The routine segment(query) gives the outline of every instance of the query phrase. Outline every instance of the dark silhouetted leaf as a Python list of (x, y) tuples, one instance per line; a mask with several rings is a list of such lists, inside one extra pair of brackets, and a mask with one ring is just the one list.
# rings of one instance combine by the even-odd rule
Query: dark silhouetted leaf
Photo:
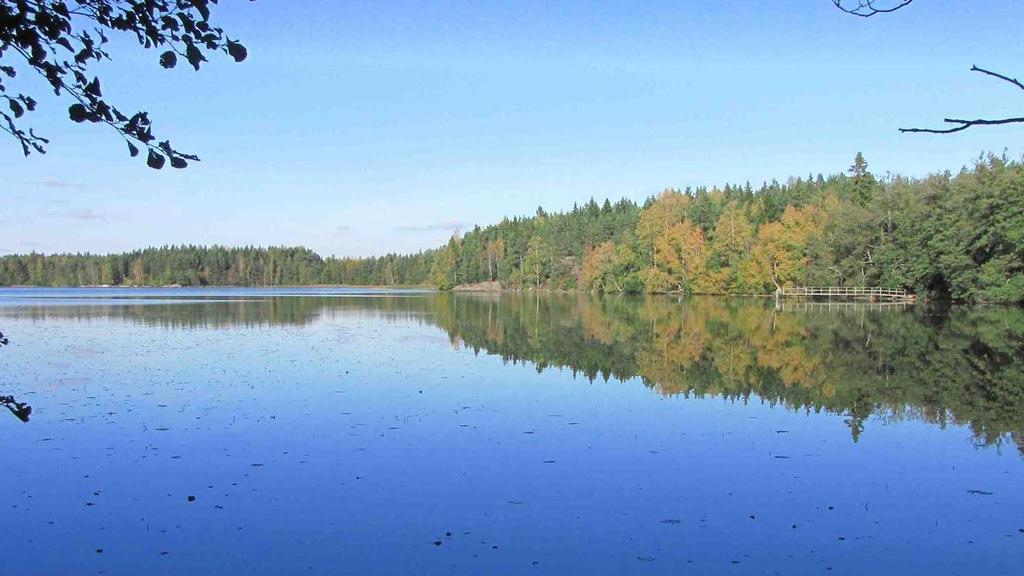
[(127, 142), (127, 143), (131, 157), (135, 157), (139, 154), (139, 150), (137, 146), (136, 146), (131, 142)]
[(229, 55), (233, 58), (235, 62), (243, 62), (247, 57), (247, 49), (241, 44), (237, 42), (228, 40), (227, 45), (227, 50)]
[(206, 60), (206, 59), (198, 48), (193, 44), (189, 44), (186, 48), (185, 53), (186, 57), (191, 65), (198, 71), (200, 68), (200, 63)]
[(161, 16), (161, 20), (164, 29), (172, 31), (178, 31), (179, 27), (177, 20), (167, 15)]
[(69, 115), (72, 121), (80, 123), (83, 122), (87, 119), (88, 113), (87, 109), (81, 104), (76, 103), (69, 107)]
[(166, 69), (170, 69), (175, 67), (177, 62), (177, 58), (176, 54), (172, 51), (165, 51), (160, 57), (159, 61), (161, 66)]
[(102, 96), (100, 85), (98, 77), (94, 77), (94, 78), (85, 88), (85, 92), (98, 98)]
[(150, 149), (147, 160), (147, 165), (152, 168), (157, 170), (161, 169), (164, 165), (166, 160), (164, 156), (155, 152), (154, 150)]
[(177, 157), (171, 157), (170, 162), (172, 167), (178, 169), (183, 169), (188, 166), (187, 162), (183, 158)]
[(199, 11), (204, 21), (209, 20), (210, 16), (210, 12), (208, 6), (208, 0), (192, 0), (191, 2), (194, 7)]
[(15, 118), (18, 118), (22, 116), (24, 112), (22, 106), (17, 100), (11, 99), (7, 102), (9, 102), (9, 106), (14, 115)]

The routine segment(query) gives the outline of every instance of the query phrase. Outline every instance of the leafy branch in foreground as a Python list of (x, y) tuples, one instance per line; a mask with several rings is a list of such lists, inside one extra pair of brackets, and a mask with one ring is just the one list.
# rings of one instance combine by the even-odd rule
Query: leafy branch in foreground
[[(1014, 118), (991, 119), (977, 119), (971, 120), (952, 118), (945, 118), (943, 122), (956, 125), (952, 127), (943, 129), (909, 128), (901, 128), (899, 132), (908, 133), (923, 133), (944, 134), (953, 133), (965, 130), (973, 126), (990, 125), (998, 125), (1016, 123), (1024, 123), (1024, 117), (1012, 117)], [(1016, 79), (988, 70), (976, 66), (972, 66), (971, 71), (980, 73), (1000, 79), (1014, 85), (1018, 88), (1024, 90), (1024, 85)]]
[(32, 411), (31, 406), (26, 403), (17, 402), (14, 397), (9, 395), (7, 396), (0, 396), (0, 404), (7, 408), (14, 415), (24, 422), (28, 422)]
[(73, 101), (68, 110), (70, 120), (108, 125), (124, 138), (131, 156), (136, 157), (142, 148), (147, 151), (147, 166), (160, 170), (168, 160), (173, 168), (184, 168), (199, 157), (176, 150), (168, 140), (158, 142), (152, 131), (152, 122), (146, 112), (124, 113), (104, 99), (100, 79), (88, 72), (91, 65), (111, 58), (105, 47), (108, 42), (107, 31), (132, 34), (143, 49), (162, 49), (158, 64), (167, 69), (175, 67), (180, 56), (198, 71), (210, 52), (223, 52), (239, 63), (247, 57), (246, 48), (210, 22), (210, 6), (219, 0), (0, 0), (0, 129), (16, 139), (27, 157), (33, 152), (44, 154), (49, 140), (20, 125), (18, 120), (38, 107), (36, 100), (28, 95), (11, 91), (7, 84), (17, 76), (19, 66), (43, 76), (58, 96), (67, 96)]
[[(8, 409), (17, 417), (24, 422), (28, 422), (32, 409), (27, 403), (20, 403), (15, 400), (13, 396), (5, 395), (7, 396), (0, 396), (0, 404)], [(9, 340), (0, 332), (0, 346), (9, 345)]]

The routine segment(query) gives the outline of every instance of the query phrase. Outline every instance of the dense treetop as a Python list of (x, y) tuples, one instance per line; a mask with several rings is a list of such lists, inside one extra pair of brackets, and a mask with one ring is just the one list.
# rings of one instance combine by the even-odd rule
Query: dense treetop
[(10, 255), (0, 258), (0, 283), (7, 285), (229, 285), (262, 286), (325, 284), (378, 285), (428, 285), (447, 290), (462, 284), (496, 281), (506, 288), (660, 293), (761, 294), (789, 285), (879, 286), (908, 289), (926, 295), (970, 301), (1024, 302), (1024, 164), (990, 154), (956, 173), (947, 172), (920, 179), (890, 176), (880, 180), (870, 173), (867, 161), (859, 153), (846, 173), (768, 182), (755, 189), (749, 184), (667, 190), (639, 205), (627, 199), (616, 202), (591, 200), (564, 213), (549, 213), (540, 208), (531, 217), (516, 217), (451, 238), (445, 246), (412, 255), (391, 254), (372, 258), (323, 258), (306, 248), (243, 248), (180, 246), (147, 249), (123, 254)]

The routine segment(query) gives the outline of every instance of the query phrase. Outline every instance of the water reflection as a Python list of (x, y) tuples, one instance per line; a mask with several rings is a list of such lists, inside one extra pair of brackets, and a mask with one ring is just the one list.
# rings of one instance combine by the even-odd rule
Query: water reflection
[(589, 379), (638, 379), (658, 394), (724, 398), (733, 401), (762, 401), (796, 410), (844, 414), (854, 442), (863, 434), (872, 416), (884, 420), (917, 419), (938, 425), (961, 424), (969, 425), (979, 446), (1011, 442), (1021, 447), (1024, 433), (1024, 310), (1013, 308), (873, 308), (861, 306), (776, 308), (770, 300), (698, 298), (683, 300), (664, 297), (642, 298), (522, 294), (453, 294), (444, 293), (365, 297), (309, 296), (258, 297), (145, 304), (78, 304), (0, 307), (0, 317), (88, 321), (109, 318), (173, 329), (200, 329), (270, 325), (304, 325), (342, 315), (370, 315), (395, 321), (425, 323), (444, 329), (453, 345), (499, 356), (508, 362), (534, 364), (539, 372), (557, 366)]
[(550, 366), (564, 367), (592, 378), (641, 378), (645, 385), (663, 395), (712, 396), (747, 402), (755, 395), (761, 400), (796, 410), (825, 411), (846, 415), (853, 440), (857, 441), (871, 415), (890, 420), (913, 418), (940, 425), (969, 424), (979, 444), (999, 444), (1010, 439), (1020, 447), (1024, 423), (1024, 311), (1017, 309), (911, 309), (874, 311), (869, 308), (810, 309), (800, 312), (777, 311), (769, 302), (713, 299), (538, 298), (513, 296), (498, 299), (440, 298), (436, 321), (447, 330), (453, 341), (515, 361), (532, 361), (540, 371)]

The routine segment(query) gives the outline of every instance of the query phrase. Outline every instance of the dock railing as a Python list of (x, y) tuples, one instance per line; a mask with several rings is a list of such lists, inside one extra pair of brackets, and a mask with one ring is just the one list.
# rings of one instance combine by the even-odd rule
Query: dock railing
[(816, 287), (796, 286), (779, 288), (776, 293), (776, 298), (814, 298), (843, 299), (896, 302), (911, 302), (915, 301), (915, 296), (904, 289), (896, 289), (876, 287), (857, 287), (835, 286)]

